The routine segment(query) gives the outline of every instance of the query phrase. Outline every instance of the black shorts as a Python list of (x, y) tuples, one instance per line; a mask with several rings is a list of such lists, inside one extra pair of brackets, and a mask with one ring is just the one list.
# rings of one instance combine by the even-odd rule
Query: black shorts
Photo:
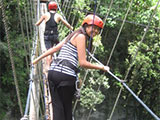
[(54, 45), (58, 44), (59, 40), (58, 42), (58, 35), (53, 35), (55, 34), (51, 35), (44, 35), (44, 38), (45, 46), (47, 50), (54, 46)]

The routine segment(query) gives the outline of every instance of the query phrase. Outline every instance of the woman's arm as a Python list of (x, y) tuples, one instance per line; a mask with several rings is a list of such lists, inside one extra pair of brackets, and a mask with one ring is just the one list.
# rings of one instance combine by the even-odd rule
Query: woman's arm
[(78, 52), (78, 58), (80, 66), (85, 68), (92, 69), (97, 69), (107, 71), (109, 71), (109, 67), (107, 66), (100, 65), (96, 65), (91, 63), (86, 60), (86, 39), (84, 35), (83, 34), (79, 34), (81, 35), (78, 35), (75, 39)]
[(64, 40), (60, 42), (60, 43), (53, 47), (48, 50), (37, 58), (31, 63), (33, 64), (37, 64), (38, 62), (39, 61), (44, 58), (47, 57), (47, 56), (52, 54), (60, 50), (60, 49), (63, 45), (65, 42), (65, 38)]

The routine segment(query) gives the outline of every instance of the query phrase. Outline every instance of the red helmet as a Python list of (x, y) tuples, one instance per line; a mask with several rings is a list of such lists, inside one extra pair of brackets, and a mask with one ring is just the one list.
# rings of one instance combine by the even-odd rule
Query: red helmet
[(49, 2), (48, 6), (48, 10), (56, 10), (57, 8), (57, 3), (52, 1), (50, 2)]
[(101, 28), (103, 28), (103, 22), (101, 18), (95, 15), (91, 14), (87, 15), (84, 19), (82, 23), (82, 27), (86, 22), (88, 25), (95, 25)]

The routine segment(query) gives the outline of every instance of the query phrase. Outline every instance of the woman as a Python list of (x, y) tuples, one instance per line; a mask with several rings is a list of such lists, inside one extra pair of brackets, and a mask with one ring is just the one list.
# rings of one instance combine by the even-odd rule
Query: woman
[[(59, 42), (58, 39), (58, 32), (57, 27), (60, 21), (71, 30), (73, 30), (73, 27), (65, 20), (64, 20), (62, 16), (56, 12), (57, 10), (57, 3), (52, 1), (50, 3), (49, 1), (48, 8), (49, 12), (48, 12), (41, 16), (41, 17), (37, 22), (35, 25), (38, 26), (43, 22), (41, 21), (45, 21), (45, 26), (46, 24), (45, 28), (44, 37), (45, 46), (47, 50), (49, 49)], [(52, 58), (52, 54), (51, 56), (47, 57), (47, 63), (48, 67), (50, 66), (50, 62)]]
[(60, 52), (56, 60), (52, 62), (48, 75), (48, 77), (51, 93), (53, 108), (54, 113), (53, 116), (54, 120), (72, 120), (72, 99), (76, 90), (75, 87), (75, 83), (77, 79), (77, 74), (78, 68), (77, 70), (78, 63), (79, 61), (79, 65), (82, 67), (90, 69), (97, 69), (106, 71), (110, 71), (108, 66), (96, 65), (91, 63), (86, 60), (86, 44), (88, 39), (95, 36), (99, 34), (101, 28), (102, 30), (103, 26), (103, 21), (99, 17), (95, 15), (90, 14), (84, 18), (82, 25), (80, 28), (71, 34), (67, 36), (67, 38), (61, 42), (56, 46), (50, 49), (35, 60), (34, 59), (33, 64), (35, 64), (40, 60), (43, 58), (60, 50)]

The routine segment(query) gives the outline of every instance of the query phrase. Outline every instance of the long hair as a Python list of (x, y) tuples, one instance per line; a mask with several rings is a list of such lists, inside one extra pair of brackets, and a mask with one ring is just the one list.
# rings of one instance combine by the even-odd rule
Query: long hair
[(65, 43), (67, 43), (76, 33), (76, 36), (75, 37), (80, 34), (84, 34), (86, 37), (86, 46), (89, 52), (91, 52), (92, 48), (92, 44), (93, 40), (91, 37), (90, 38), (86, 32), (86, 27), (89, 25), (86, 24), (84, 25), (77, 30), (67, 36)]

